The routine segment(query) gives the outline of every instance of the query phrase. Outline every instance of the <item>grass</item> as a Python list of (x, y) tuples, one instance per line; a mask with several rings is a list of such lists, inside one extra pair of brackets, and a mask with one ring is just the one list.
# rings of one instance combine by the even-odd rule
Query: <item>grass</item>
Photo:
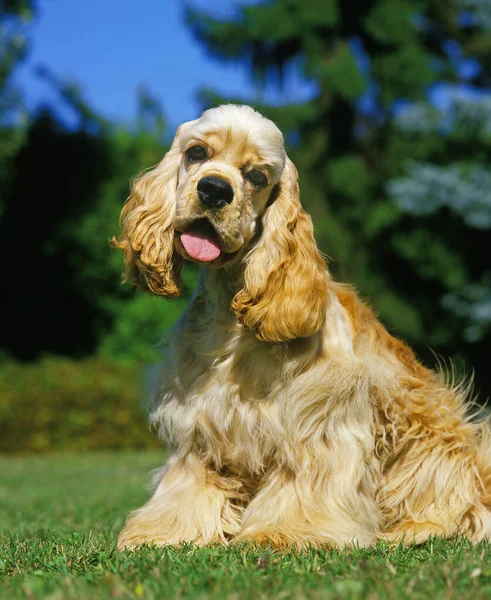
[(382, 543), (373, 548), (353, 552), (312, 550), (304, 554), (278, 553), (251, 546), (199, 549), (187, 544), (177, 548), (144, 548), (136, 552), (118, 553), (115, 548), (116, 536), (128, 511), (142, 503), (149, 493), (144, 488), (150, 470), (161, 464), (159, 453), (122, 452), (101, 454), (0, 458), (0, 598), (50, 598), (54, 600), (73, 598), (126, 598), (285, 599), (312, 599), (445, 598), (491, 599), (491, 545), (482, 544), (474, 548), (464, 539), (449, 541), (435, 539), (418, 548), (389, 548)]

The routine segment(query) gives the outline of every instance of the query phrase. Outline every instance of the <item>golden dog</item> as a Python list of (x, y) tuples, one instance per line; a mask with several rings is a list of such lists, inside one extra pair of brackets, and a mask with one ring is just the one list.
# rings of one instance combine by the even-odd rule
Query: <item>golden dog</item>
[(170, 459), (157, 475), (155, 493), (145, 506), (131, 514), (119, 538), (120, 549), (145, 543), (177, 544), (183, 541), (206, 544), (247, 539), (280, 547), (368, 545), (382, 538), (419, 544), (434, 534), (447, 537), (462, 533), (475, 541), (491, 537), (491, 439), (489, 425), (471, 420), (466, 405), (466, 386), (449, 386), (441, 375), (421, 366), (405, 344), (391, 336), (350, 287), (333, 281), (314, 241), (311, 217), (301, 208), (296, 169), (286, 155), (280, 129), (250, 107), (229, 105), (208, 110), (198, 119), (180, 126), (171, 148), (158, 166), (138, 179), (122, 212), (122, 234), (115, 244), (124, 251), (128, 278), (142, 288), (163, 296), (178, 296), (181, 290), (180, 267), (185, 260), (201, 264), (198, 287), (185, 314), (168, 336), (169, 351), (154, 393), (152, 420), (170, 445)]

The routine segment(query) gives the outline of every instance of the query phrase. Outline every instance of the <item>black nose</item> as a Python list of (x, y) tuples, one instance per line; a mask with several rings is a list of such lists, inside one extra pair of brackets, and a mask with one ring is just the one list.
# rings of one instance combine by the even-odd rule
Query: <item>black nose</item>
[(199, 180), (197, 185), (198, 195), (201, 201), (207, 206), (211, 208), (220, 208), (232, 202), (234, 194), (232, 186), (225, 180), (212, 176), (208, 176)]

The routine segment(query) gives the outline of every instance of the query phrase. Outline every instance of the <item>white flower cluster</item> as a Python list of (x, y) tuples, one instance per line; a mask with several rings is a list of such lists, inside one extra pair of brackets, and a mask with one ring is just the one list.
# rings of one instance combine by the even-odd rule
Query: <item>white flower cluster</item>
[(468, 226), (481, 229), (491, 228), (491, 170), (480, 166), (473, 166), (466, 170), (464, 166), (454, 165), (443, 167), (425, 163), (413, 163), (409, 169), (408, 177), (393, 180), (388, 183), (388, 191), (402, 209), (410, 213), (421, 215), (434, 213), (443, 207), (447, 207), (460, 215)]
[(474, 23), (473, 23), (476, 27), (480, 27), (487, 30), (491, 30), (491, 2), (488, 0), (459, 0), (459, 3), (463, 11), (469, 12), (473, 19)]
[(428, 103), (418, 102), (406, 107), (395, 115), (395, 122), (398, 128), (402, 131), (409, 134), (414, 133), (427, 133), (436, 130), (442, 118), (442, 114)]
[(403, 109), (395, 115), (395, 121), (397, 128), (407, 134), (430, 133), (436, 131), (443, 133), (450, 133), (456, 126), (461, 131), (466, 132), (469, 136), (479, 134), (491, 135), (491, 95), (484, 93), (480, 96), (467, 97), (455, 96), (446, 110), (441, 111), (427, 103), (415, 103)]
[(478, 100), (462, 98), (454, 101), (452, 108), (452, 120), (462, 128), (466, 128), (469, 132), (473, 130), (478, 130), (482, 133), (491, 135), (491, 96), (487, 95)]

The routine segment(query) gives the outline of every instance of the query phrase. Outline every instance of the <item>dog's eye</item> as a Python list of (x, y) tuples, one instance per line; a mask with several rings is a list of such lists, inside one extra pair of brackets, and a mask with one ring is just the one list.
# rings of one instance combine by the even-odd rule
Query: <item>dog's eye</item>
[(197, 145), (189, 148), (186, 152), (186, 156), (189, 162), (197, 162), (205, 160), (207, 157), (206, 149), (202, 146)]
[(254, 169), (247, 174), (247, 178), (250, 180), (255, 187), (260, 188), (264, 187), (268, 184), (268, 180), (266, 175), (262, 172), (256, 169)]

